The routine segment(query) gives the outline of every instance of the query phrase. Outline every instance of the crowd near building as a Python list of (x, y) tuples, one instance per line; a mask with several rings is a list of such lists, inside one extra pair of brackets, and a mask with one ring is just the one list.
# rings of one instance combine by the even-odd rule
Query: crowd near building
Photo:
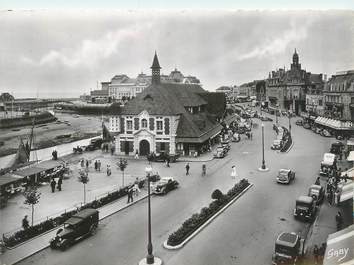
[(206, 149), (217, 138), (223, 126), (219, 122), (225, 111), (226, 101), (223, 93), (209, 92), (203, 89), (200, 84), (199, 80), (190, 77), (186, 78), (176, 69), (166, 78), (159, 73), (161, 68), (156, 53), (151, 68), (152, 69), (151, 82), (142, 92), (135, 94), (134, 98), (126, 103), (120, 112), (110, 118), (110, 131), (118, 134), (115, 139), (116, 153), (121, 154), (133, 155), (137, 153), (141, 155), (164, 152), (170, 154), (178, 154), (193, 156)]

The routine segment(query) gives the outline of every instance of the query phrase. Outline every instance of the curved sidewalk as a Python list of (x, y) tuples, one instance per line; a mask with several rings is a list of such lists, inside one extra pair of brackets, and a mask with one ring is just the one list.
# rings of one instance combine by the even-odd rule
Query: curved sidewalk
[[(48, 247), (49, 247), (49, 242), (56, 234), (56, 232), (59, 227), (25, 242), (12, 249), (7, 249), (4, 253), (0, 254), (0, 265), (11, 265), (17, 263), (26, 258)], [(127, 196), (116, 201), (106, 205), (98, 209), (99, 210), (100, 220), (108, 217), (133, 205), (147, 197), (147, 191), (143, 189), (138, 197), (134, 197), (135, 201), (129, 204), (126, 203)]]

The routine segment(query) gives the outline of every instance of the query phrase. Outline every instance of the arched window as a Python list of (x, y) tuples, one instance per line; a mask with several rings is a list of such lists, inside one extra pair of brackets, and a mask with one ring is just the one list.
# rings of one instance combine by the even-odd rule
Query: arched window
[(141, 122), (141, 127), (143, 128), (147, 128), (147, 120), (146, 119), (142, 119)]

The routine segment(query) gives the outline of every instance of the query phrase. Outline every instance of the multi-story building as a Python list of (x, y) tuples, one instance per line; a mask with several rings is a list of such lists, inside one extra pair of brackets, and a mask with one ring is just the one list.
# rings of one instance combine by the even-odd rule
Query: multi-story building
[(156, 53), (151, 68), (152, 70), (151, 85), (146, 88), (133, 99), (128, 102), (119, 113), (110, 117), (110, 131), (118, 133), (118, 135), (115, 139), (117, 154), (134, 154), (137, 150), (141, 156), (153, 152), (166, 152), (171, 154), (180, 153), (187, 155), (192, 155), (200, 151), (200, 149), (210, 144), (220, 132), (222, 127), (218, 120), (225, 114), (226, 101), (223, 93), (210, 92), (206, 91), (200, 86), (195, 84), (171, 83), (161, 82), (160, 67)]
[(324, 94), (325, 108), (325, 116), (336, 119), (354, 121), (354, 69), (349, 71), (339, 72), (332, 76), (326, 84), (323, 94)]
[[(147, 87), (151, 84), (151, 76), (141, 73), (135, 78), (131, 78), (125, 74), (117, 75), (112, 78), (110, 82), (101, 82), (102, 90), (107, 90), (109, 95), (113, 100), (120, 101), (124, 101), (136, 97), (137, 94), (140, 93)], [(200, 84), (200, 80), (193, 76), (189, 76), (185, 77), (181, 72), (175, 69), (168, 75), (160, 75), (161, 82), (166, 83), (173, 83), (196, 84)]]
[(312, 74), (302, 69), (299, 60), (299, 56), (295, 50), (293, 56), (293, 60), (289, 71), (284, 68), (286, 67), (271, 72), (266, 82), (266, 95), (271, 107), (279, 108), (293, 111), (297, 114), (306, 110), (306, 95), (309, 90), (318, 88), (323, 89), (324, 83), (322, 79), (322, 74)]

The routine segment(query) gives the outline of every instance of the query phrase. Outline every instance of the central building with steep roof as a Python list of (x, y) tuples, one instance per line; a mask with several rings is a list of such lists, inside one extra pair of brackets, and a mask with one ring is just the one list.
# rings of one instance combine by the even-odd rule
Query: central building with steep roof
[(160, 71), (161, 69), (156, 52), (151, 67), (152, 72), (151, 85), (124, 106), (120, 112), (110, 118), (110, 130), (118, 135), (115, 137), (116, 151), (119, 154), (134, 155), (137, 150), (140, 155), (146, 155), (153, 152), (157, 153), (164, 152), (171, 154), (194, 155), (213, 141), (220, 132), (222, 127), (218, 121), (222, 118), (225, 112), (226, 102), (224, 93), (209, 92), (205, 90), (200, 86), (195, 84), (165, 83), (161, 81)]

